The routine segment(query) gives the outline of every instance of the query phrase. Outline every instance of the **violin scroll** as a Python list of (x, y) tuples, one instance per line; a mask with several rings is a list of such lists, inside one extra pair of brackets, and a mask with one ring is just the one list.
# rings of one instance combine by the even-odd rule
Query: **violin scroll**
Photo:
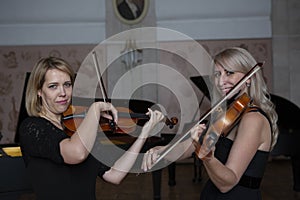
[(178, 122), (178, 118), (174, 117), (170, 118), (170, 119), (166, 117), (165, 118), (165, 123), (171, 130)]

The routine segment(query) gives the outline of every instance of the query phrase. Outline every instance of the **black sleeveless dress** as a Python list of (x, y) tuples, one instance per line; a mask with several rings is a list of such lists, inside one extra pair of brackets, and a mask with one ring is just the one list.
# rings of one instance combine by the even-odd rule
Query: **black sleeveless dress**
[[(218, 188), (217, 188), (209, 178), (201, 193), (200, 200), (220, 200), (218, 199), (227, 200), (225, 199), (232, 200), (261, 200), (262, 198), (260, 188), (260, 182), (263, 177), (268, 160), (269, 152), (263, 151), (258, 150), (251, 161), (241, 179), (239, 183), (229, 191), (225, 193), (220, 192)], [(220, 137), (216, 144), (215, 157), (219, 160), (224, 164), (225, 164), (228, 158), (232, 145), (233, 145), (233, 141), (225, 137)], [(265, 113), (259, 109), (252, 111), (254, 112), (259, 111), (266, 117)]]

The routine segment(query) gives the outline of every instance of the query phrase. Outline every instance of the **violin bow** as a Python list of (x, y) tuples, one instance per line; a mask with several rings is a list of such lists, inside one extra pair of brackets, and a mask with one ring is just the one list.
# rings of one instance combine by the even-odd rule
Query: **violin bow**
[(252, 76), (259, 70), (260, 70), (264, 63), (265, 62), (259, 62), (253, 67), (251, 69), (248, 73), (244, 75), (244, 76), (228, 93), (221, 99), (210, 109), (202, 116), (198, 122), (183, 135), (179, 138), (178, 138), (176, 142), (175, 142), (160, 155), (157, 160), (153, 163), (152, 167), (154, 166), (164, 158), (170, 151), (174, 149), (174, 147), (178, 145), (181, 141), (189, 135), (192, 129), (198, 125), (205, 119), (214, 111), (230, 96), (237, 90)]
[(100, 72), (97, 56), (95, 51), (93, 51), (92, 54), (95, 68), (99, 84), (100, 84), (100, 87), (104, 102), (107, 102), (108, 96), (106, 91), (104, 87), (104, 82)]
[[(96, 72), (99, 84), (100, 84), (101, 93), (102, 93), (104, 103), (105, 102), (107, 102), (108, 96), (104, 86), (104, 82), (100, 72), (100, 68), (98, 62), (97, 55), (95, 51), (93, 51), (92, 54), (93, 59)], [(114, 129), (115, 131), (115, 125), (114, 120), (110, 120), (109, 124), (113, 131)]]

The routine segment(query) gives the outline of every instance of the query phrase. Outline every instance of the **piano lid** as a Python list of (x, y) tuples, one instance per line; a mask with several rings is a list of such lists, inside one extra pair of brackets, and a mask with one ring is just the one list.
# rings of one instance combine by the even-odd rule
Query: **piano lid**
[(190, 77), (191, 80), (210, 101), (210, 89), (211, 87), (209, 77), (208, 75), (204, 76), (196, 76)]
[(299, 120), (299, 118), (293, 116), (299, 116), (300, 114), (300, 109), (297, 105), (290, 101), (284, 98), (274, 94), (271, 94), (271, 100), (275, 105), (275, 109), (278, 115), (278, 125), (279, 129), (284, 129), (292, 131), (292, 130), (296, 130), (300, 129), (299, 124), (298, 126)]

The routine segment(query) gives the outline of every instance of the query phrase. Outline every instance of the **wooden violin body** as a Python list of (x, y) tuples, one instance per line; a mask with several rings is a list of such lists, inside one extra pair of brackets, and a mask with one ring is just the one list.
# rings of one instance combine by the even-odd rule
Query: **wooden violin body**
[[(141, 113), (135, 113), (131, 110), (127, 108), (123, 107), (116, 107), (118, 114), (118, 125), (112, 125), (108, 119), (101, 117), (99, 123), (99, 131), (116, 133), (121, 134), (126, 134), (131, 133), (135, 131), (138, 124), (139, 120), (149, 120), (150, 117), (148, 115)], [(66, 133), (70, 136), (75, 132), (77, 128), (81, 123), (85, 116), (88, 107), (84, 106), (76, 106), (70, 105), (68, 109), (63, 113), (63, 122), (65, 129)], [(165, 116), (165, 124), (171, 128), (178, 123), (178, 120), (175, 116), (169, 119)]]
[(222, 111), (221, 111), (219, 115), (208, 127), (208, 128), (205, 133), (201, 134), (205, 136), (199, 138), (199, 142), (196, 145), (196, 149), (195, 151), (196, 155), (200, 158), (204, 158), (207, 154), (208, 156), (210, 152), (215, 145), (218, 140), (219, 136), (221, 135), (225, 137), (239, 121), (249, 106), (251, 102), (251, 100), (249, 96), (245, 93), (244, 93), (239, 97), (233, 102), (232, 102), (226, 110), (226, 112)]

